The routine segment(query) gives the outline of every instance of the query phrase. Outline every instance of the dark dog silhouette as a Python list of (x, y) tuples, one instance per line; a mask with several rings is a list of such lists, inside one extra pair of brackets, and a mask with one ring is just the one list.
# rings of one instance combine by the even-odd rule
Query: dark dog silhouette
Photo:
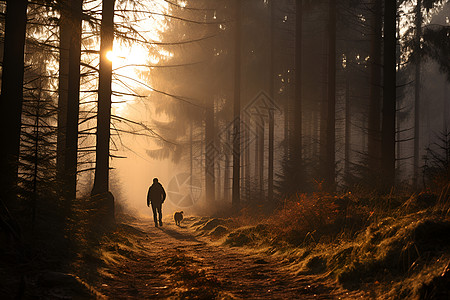
[(183, 211), (178, 211), (180, 212), (175, 212), (173, 217), (174, 217), (175, 224), (178, 226), (182, 225), (181, 224), (182, 219), (183, 221)]

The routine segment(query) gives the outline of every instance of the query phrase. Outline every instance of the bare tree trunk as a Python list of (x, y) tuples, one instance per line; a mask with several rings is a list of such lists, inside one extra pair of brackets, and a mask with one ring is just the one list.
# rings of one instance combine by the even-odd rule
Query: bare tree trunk
[[(245, 199), (249, 200), (250, 196), (251, 176), (250, 165), (251, 167), (250, 150), (251, 150), (249, 146), (246, 146), (244, 152), (244, 163), (243, 167), (245, 171), (244, 174), (244, 183)], [(247, 125), (244, 130), (244, 135), (245, 135), (244, 139), (245, 141), (249, 141), (251, 140), (249, 127)], [(250, 125), (250, 120), (249, 118), (244, 116), (246, 124)]]
[[(400, 168), (400, 161), (401, 157), (402, 143), (396, 143), (395, 152), (396, 150), (395, 163), (395, 168), (398, 169)], [(395, 121), (396, 123), (396, 131), (395, 136), (396, 134), (396, 141), (399, 141), (401, 138), (401, 123), (400, 121), (397, 117)], [(400, 56), (400, 52), (399, 50), (396, 54), (396, 69), (400, 71), (401, 65)], [(400, 20), (401, 19), (397, 18), (397, 27), (396, 25), (397, 31), (397, 36), (400, 36)]]
[(70, 23), (70, 18), (68, 10), (63, 8), (60, 13), (61, 13), (59, 25), (60, 42), (59, 49), (60, 56), (59, 59), (59, 78), (58, 97), (57, 144), (57, 154), (56, 161), (57, 181), (60, 183), (64, 183), (65, 179), (65, 156), (67, 124), (68, 87), (69, 73), (69, 48), (71, 44), (72, 35), (72, 27)]
[(273, 203), (274, 193), (273, 188), (274, 190), (274, 112), (272, 108), (269, 113), (270, 113), (269, 120), (269, 138), (268, 136), (269, 142), (268, 163), (268, 201), (269, 203)]
[(370, 66), (369, 109), (368, 132), (368, 168), (373, 172), (377, 173), (380, 167), (381, 151), (381, 136), (380, 127), (381, 122), (380, 118), (381, 114), (381, 74), (382, 30), (382, 0), (373, 0), (373, 11), (371, 23), (372, 31), (370, 58)]
[(240, 109), (241, 77), (241, 0), (235, 0), (235, 19), (236, 17), (235, 26), (235, 64), (234, 87), (234, 104), (233, 145), (233, 172), (232, 195), (232, 204), (235, 209), (238, 210), (240, 205), (240, 144)]
[[(260, 168), (259, 166), (261, 162), (259, 158), (260, 156), (260, 146), (259, 148), (260, 142), (259, 143), (260, 137), (260, 132), (257, 125), (255, 125), (255, 139), (254, 158), (254, 186), (257, 187), (258, 182), (259, 178)], [(249, 192), (251, 193), (250, 198), (257, 196), (251, 194), (256, 194), (256, 189), (254, 189)]]
[[(360, 151), (361, 153), (365, 153), (367, 151), (368, 145), (368, 139), (366, 134), (362, 133), (360, 136), (360, 144), (361, 146)], [(364, 126), (368, 126), (368, 124), (367, 120), (363, 119), (361, 122), (361, 128), (367, 128)]]
[(222, 169), (221, 162), (219, 161), (217, 161), (216, 176), (216, 181), (215, 179), (216, 184), (215, 189), (215, 198), (220, 200), (223, 199), (223, 195), (222, 178)]
[(348, 184), (349, 184), (348, 180), (350, 179), (350, 164), (351, 142), (351, 113), (350, 96), (350, 92), (349, 79), (347, 76), (346, 82), (345, 115), (345, 153), (344, 172), (347, 185)]
[(264, 120), (262, 119), (258, 129), (259, 141), (259, 173), (258, 171), (259, 177), (259, 186), (260, 202), (264, 202), (265, 201), (264, 182), (264, 157), (265, 135), (265, 127)]
[(329, 0), (329, 19), (328, 64), (328, 83), (327, 128), (327, 137), (326, 170), (325, 182), (328, 190), (334, 191), (335, 187), (335, 119), (336, 87), (336, 0)]
[(449, 117), (449, 112), (448, 107), (449, 103), (448, 90), (448, 82), (445, 77), (444, 80), (444, 84), (443, 103), (443, 132), (446, 133), (447, 133), (449, 129), (448, 125)]
[(396, 21), (397, 5), (396, 1), (385, 1), (384, 14), (384, 57), (383, 80), (383, 98), (382, 121), (382, 150), (382, 169), (384, 181), (384, 187), (386, 191), (395, 185), (395, 158), (396, 104), (396, 41)]
[[(245, 185), (244, 170), (243, 166), (244, 164), (244, 155), (241, 154), (240, 157), (240, 192), (240, 199), (241, 197), (240, 203), (243, 203), (241, 202), (246, 200), (244, 199), (243, 201), (242, 195), (243, 191), (245, 194), (245, 190), (243, 190), (243, 186)], [(241, 131), (241, 139), (243, 138), (242, 135), (243, 131)]]
[(414, 125), (414, 184), (415, 188), (418, 188), (419, 167), (420, 155), (420, 108), (421, 74), (421, 56), (420, 49), (422, 30), (422, 0), (417, 0), (416, 11), (416, 34), (415, 36), (416, 50), (415, 81), (415, 103), (414, 114), (415, 118)]
[(2, 145), (0, 148), (0, 187), (2, 198), (10, 205), (15, 199), (16, 190), (15, 189), (18, 177), (18, 167), (20, 147), (21, 123), (23, 96), (24, 58), (24, 52), (27, 17), (27, 0), (15, 0), (7, 2), (5, 26), (4, 47), (0, 104), (0, 110), (3, 114), (0, 120), (0, 137), (2, 141)]
[(314, 129), (313, 127), (314, 133), (314, 137), (313, 154), (313, 158), (314, 156), (316, 157), (319, 155), (320, 149), (319, 150), (320, 145), (320, 115), (319, 111), (315, 111), (314, 113), (313, 111), (313, 123)]
[(189, 142), (190, 150), (190, 182), (191, 192), (192, 194), (193, 176), (193, 121), (191, 120), (189, 129), (189, 136), (190, 144)]
[(312, 147), (313, 145), (312, 140), (314, 128), (313, 127), (313, 115), (311, 114), (307, 114), (304, 119), (305, 119), (305, 123), (307, 127), (306, 129), (305, 127), (305, 135), (307, 138), (306, 143), (305, 141), (306, 146), (304, 148), (304, 152), (303, 150), (305, 160), (311, 160), (312, 158)]
[(206, 108), (205, 115), (206, 113), (205, 122), (205, 142), (206, 146), (205, 153), (205, 184), (206, 200), (209, 202), (215, 202), (215, 155), (214, 126), (214, 106)]
[(290, 138), (290, 126), (291, 122), (290, 113), (290, 108), (289, 108), (291, 100), (291, 87), (290, 85), (291, 83), (289, 79), (287, 86), (287, 96), (284, 100), (284, 151), (284, 155), (285, 157), (289, 157), (289, 147), (291, 143)]
[[(230, 199), (230, 161), (229, 156), (230, 156), (228, 151), (226, 151), (225, 156), (224, 178), (224, 199), (227, 203)], [(230, 143), (231, 141), (229, 132), (227, 132), (227, 143)]]
[(70, 2), (70, 11), (66, 12), (70, 15), (69, 23), (71, 36), (70, 35), (69, 56), (69, 68), (67, 88), (67, 104), (66, 126), (61, 129), (65, 131), (64, 175), (64, 180), (63, 187), (65, 191), (64, 195), (67, 201), (76, 198), (77, 166), (78, 148), (78, 132), (79, 110), (80, 73), (81, 45), (82, 7), (83, 0), (75, 0)]
[[(326, 171), (327, 163), (326, 165), (327, 151), (327, 117), (328, 109), (327, 105), (328, 101), (327, 97), (328, 95), (328, 86), (327, 82), (328, 70), (328, 64), (325, 59), (322, 63), (323, 70), (322, 73), (323, 82), (322, 87), (322, 97), (320, 105), (319, 132), (319, 159), (320, 157), (319, 166), (321, 180), (325, 181), (326, 175)], [(324, 35), (322, 49), (324, 57), (327, 52), (328, 44), (328, 40), (326, 39), (326, 35)]]
[(33, 185), (32, 210), (32, 229), (33, 233), (36, 232), (36, 220), (37, 210), (38, 188), (38, 180), (39, 166), (40, 160), (39, 162), (40, 130), (41, 107), (42, 89), (42, 79), (44, 75), (44, 71), (43, 68), (44, 64), (42, 64), (39, 71), (39, 77), (37, 101), (36, 110), (36, 116), (34, 128), (35, 134), (35, 138), (34, 136), (35, 141), (33, 155), (34, 155), (33, 168)]
[(110, 217), (114, 218), (114, 202), (112, 194), (109, 191), (109, 160), (110, 138), (111, 104), (112, 86), (111, 88), (112, 78), (112, 62), (106, 57), (107, 53), (113, 49), (114, 33), (114, 8), (115, 0), (103, 0), (102, 5), (101, 39), (100, 50), (99, 84), (98, 99), (97, 125), (96, 144), (96, 161), (94, 185), (92, 191), (92, 195), (97, 195), (106, 200), (107, 213)]
[(302, 57), (303, 53), (302, 48), (303, 44), (302, 40), (303, 16), (303, 0), (296, 0), (296, 13), (295, 46), (295, 84), (294, 119), (293, 138), (291, 139), (292, 145), (292, 149), (290, 152), (290, 159), (294, 166), (294, 174), (290, 174), (288, 175), (293, 176), (297, 186), (293, 188), (297, 191), (303, 184), (302, 180), (303, 178), (302, 174), (303, 156), (303, 144), (302, 127), (303, 118), (302, 114), (303, 110), (302, 105)]
[(269, 93), (271, 100), (270, 104), (269, 117), (269, 134), (268, 167), (268, 201), (271, 205), (273, 201), (273, 190), (274, 156), (274, 112), (273, 101), (275, 101), (274, 84), (274, 79), (275, 73), (274, 69), (275, 61), (275, 43), (274, 39), (275, 33), (275, 2), (276, 1), (272, 0), (270, 4), (270, 10), (271, 8), (270, 17), (270, 59), (269, 82)]

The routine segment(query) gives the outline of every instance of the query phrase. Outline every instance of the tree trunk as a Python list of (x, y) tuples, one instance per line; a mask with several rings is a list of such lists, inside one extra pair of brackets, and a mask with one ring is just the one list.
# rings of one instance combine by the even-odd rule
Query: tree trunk
[(41, 107), (42, 91), (43, 87), (42, 84), (44, 73), (44, 64), (42, 64), (39, 71), (39, 76), (38, 91), (36, 107), (36, 114), (34, 128), (35, 135), (33, 156), (34, 156), (33, 163), (33, 178), (32, 183), (33, 187), (32, 198), (32, 206), (31, 204), (32, 212), (32, 231), (36, 233), (36, 219), (37, 213), (38, 191), (38, 179), (40, 160), (39, 161), (40, 155), (39, 151), (40, 149), (40, 124), (41, 112), (44, 108)]
[(449, 123), (449, 114), (448, 107), (449, 103), (448, 90), (448, 82), (445, 77), (444, 79), (444, 83), (443, 102), (443, 133), (445, 134), (449, 132), (448, 121)]
[(416, 11), (416, 30), (415, 41), (416, 45), (415, 54), (416, 59), (415, 72), (415, 103), (414, 114), (415, 118), (414, 125), (414, 185), (416, 189), (418, 186), (419, 169), (420, 153), (420, 98), (421, 70), (421, 55), (420, 51), (421, 47), (422, 23), (422, 0), (417, 0)]
[[(257, 190), (256, 188), (258, 184), (260, 176), (259, 176), (261, 168), (260, 167), (261, 160), (260, 159), (260, 138), (261, 140), (260, 130), (258, 129), (258, 125), (255, 125), (255, 138), (254, 159), (254, 184), (255, 188), (251, 189), (250, 192), (250, 199), (255, 200), (253, 199), (257, 198)], [(255, 124), (257, 124), (256, 121)]]
[(206, 117), (205, 120), (205, 169), (205, 184), (206, 200), (209, 202), (215, 202), (215, 154), (214, 131), (214, 108), (211, 106), (205, 110)]
[(304, 144), (308, 145), (304, 147), (304, 151), (303, 152), (305, 161), (306, 160), (311, 160), (313, 156), (312, 152), (313, 140), (313, 129), (314, 131), (313, 124), (313, 118), (312, 113), (306, 115), (305, 116), (304, 120), (306, 125), (304, 131), (307, 138), (306, 143)]
[(71, 44), (72, 31), (72, 27), (70, 23), (69, 9), (62, 9), (61, 12), (59, 27), (60, 40), (59, 51), (60, 55), (59, 62), (59, 77), (58, 98), (57, 143), (56, 172), (57, 170), (57, 181), (62, 184), (65, 180), (65, 154), (66, 142), (67, 120), (68, 91), (69, 65), (69, 48)]
[[(230, 154), (227, 150), (225, 153), (225, 160), (224, 165), (225, 163), (224, 170), (224, 198), (225, 202), (228, 202), (230, 199)], [(227, 143), (230, 143), (231, 141), (230, 137), (230, 133), (231, 132), (227, 131), (227, 135), (226, 140), (227, 138)]]
[[(251, 182), (251, 173), (250, 168), (251, 164), (250, 153), (251, 149), (249, 145), (248, 144), (246, 148), (245, 146), (244, 155), (244, 162), (243, 166), (244, 170), (244, 190), (245, 196), (244, 196), (246, 200), (250, 199), (251, 191), (250, 192)], [(247, 141), (251, 141), (249, 126), (246, 126), (243, 131), (244, 135), (244, 141), (249, 142)], [(244, 115), (245, 120), (245, 124), (250, 124), (250, 119), (249, 117)]]
[(373, 10), (371, 26), (372, 28), (372, 34), (370, 54), (370, 76), (369, 99), (368, 141), (368, 167), (371, 172), (377, 173), (380, 168), (381, 150), (380, 124), (381, 108), (381, 74), (382, 30), (382, 0), (373, 0)]
[(264, 120), (262, 117), (260, 121), (262, 123), (257, 126), (257, 129), (259, 137), (259, 159), (258, 157), (259, 163), (259, 173), (258, 171), (259, 177), (259, 201), (260, 203), (265, 201), (264, 180), (264, 157), (265, 135), (265, 127)]
[(290, 152), (291, 162), (295, 165), (293, 166), (294, 173), (292, 175), (297, 186), (292, 188), (298, 191), (299, 187), (303, 186), (302, 177), (303, 179), (302, 172), (302, 139), (303, 141), (302, 132), (302, 80), (302, 57), (303, 53), (302, 48), (302, 43), (303, 11), (302, 0), (296, 0), (296, 13), (295, 46), (295, 90), (294, 113), (294, 135), (291, 140), (293, 148)]
[(189, 152), (190, 164), (190, 190), (192, 194), (194, 192), (192, 191), (193, 185), (193, 123), (192, 118), (190, 123), (189, 130), (189, 142), (190, 140), (189, 146), (190, 154)]
[(64, 196), (67, 200), (76, 199), (77, 167), (78, 143), (79, 100), (80, 82), (81, 37), (82, 15), (82, 0), (71, 1), (69, 26), (71, 27), (70, 32), (71, 34), (69, 50), (69, 68), (67, 90), (67, 104), (66, 126), (60, 130), (66, 130), (65, 135), (64, 172)]
[[(360, 151), (361, 153), (365, 153), (367, 151), (368, 145), (368, 140), (367, 135), (363, 134), (360, 134), (360, 147), (361, 145)], [(369, 127), (368, 126), (368, 122), (366, 119), (362, 119), (364, 120), (361, 120), (361, 128), (366, 128), (365, 126)]]
[[(97, 196), (99, 201), (105, 201), (106, 211), (110, 216), (114, 216), (114, 202), (112, 194), (109, 191), (109, 158), (110, 136), (111, 107), (112, 83), (112, 63), (107, 57), (107, 53), (113, 49), (114, 33), (114, 6), (115, 0), (103, 0), (102, 5), (102, 11), (101, 32), (99, 77), (98, 98), (97, 121), (96, 144), (96, 159), (94, 185), (91, 194)], [(103, 204), (98, 203), (101, 207)]]
[(24, 57), (24, 51), (27, 17), (27, 0), (16, 0), (7, 2), (5, 26), (4, 49), (1, 87), (0, 110), (3, 114), (0, 120), (0, 137), (2, 141), (0, 156), (0, 167), (1, 171), (0, 180), (0, 186), (2, 198), (8, 203), (12, 203), (15, 199), (15, 189), (18, 177), (18, 167), (20, 147), (21, 121), (23, 97)]
[(235, 19), (236, 17), (235, 26), (235, 63), (234, 86), (234, 108), (233, 141), (233, 171), (232, 194), (232, 204), (235, 209), (238, 210), (240, 205), (240, 98), (241, 86), (240, 88), (241, 80), (241, 0), (235, 0)]
[(270, 59), (269, 82), (269, 93), (271, 100), (270, 104), (268, 129), (269, 133), (268, 166), (268, 200), (269, 204), (273, 204), (273, 187), (274, 165), (274, 111), (273, 102), (275, 101), (274, 84), (274, 79), (275, 73), (274, 69), (275, 63), (275, 43), (274, 39), (275, 33), (275, 0), (272, 0), (270, 4), (270, 10), (271, 8), (270, 17)]
[(346, 80), (345, 107), (345, 151), (344, 172), (347, 185), (351, 183), (349, 181), (350, 177), (350, 164), (351, 142), (351, 114), (350, 95), (350, 91), (349, 80), (348, 76)]
[(314, 136), (313, 155), (313, 157), (318, 157), (320, 153), (320, 113), (317, 109), (317, 111), (313, 112), (313, 116)]
[(114, 8), (115, 0), (103, 0), (102, 5), (101, 39), (100, 50), (99, 82), (98, 93), (97, 129), (96, 138), (96, 160), (94, 184), (91, 194), (97, 197), (100, 202), (99, 205), (102, 209), (104, 208), (107, 225), (112, 225), (114, 222), (114, 198), (112, 194), (109, 190), (109, 160), (110, 138), (111, 105), (112, 85), (112, 63), (107, 57), (107, 53), (113, 50), (114, 32)]
[[(322, 181), (324, 181), (326, 176), (326, 172), (327, 140), (327, 101), (328, 103), (327, 94), (328, 87), (327, 83), (328, 69), (328, 64), (324, 59), (323, 65), (323, 69), (322, 74), (323, 82), (322, 87), (323, 87), (321, 103), (320, 104), (319, 132), (319, 159), (320, 157), (319, 166), (320, 176)], [(326, 55), (327, 42), (325, 38), (323, 40), (323, 55)]]
[(382, 140), (381, 144), (382, 158), (382, 169), (384, 181), (384, 188), (386, 191), (393, 187), (395, 182), (395, 153), (396, 97), (396, 25), (397, 1), (385, 1), (384, 14), (384, 57), (383, 80), (383, 97), (382, 120)]
[(222, 178), (223, 177), (222, 170), (222, 166), (220, 161), (218, 161), (217, 164), (215, 183), (215, 198), (221, 200), (223, 199), (223, 195)]
[(336, 87), (336, 0), (329, 0), (329, 11), (328, 60), (328, 90), (327, 121), (326, 161), (326, 171), (325, 180), (326, 188), (332, 192), (335, 188), (335, 119)]
[(291, 82), (289, 77), (288, 76), (287, 91), (287, 96), (284, 100), (284, 155), (286, 158), (289, 157), (291, 141), (290, 140), (290, 126), (291, 122), (290, 113), (291, 91)]

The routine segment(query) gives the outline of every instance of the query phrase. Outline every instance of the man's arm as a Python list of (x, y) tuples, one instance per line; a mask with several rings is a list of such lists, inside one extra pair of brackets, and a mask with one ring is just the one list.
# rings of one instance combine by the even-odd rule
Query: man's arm
[(150, 192), (151, 186), (148, 190), (147, 197), (147, 205), (149, 208), (150, 204)]
[(166, 198), (166, 193), (163, 187), (162, 186), (161, 184), (162, 194), (162, 202), (163, 200), (163, 203)]

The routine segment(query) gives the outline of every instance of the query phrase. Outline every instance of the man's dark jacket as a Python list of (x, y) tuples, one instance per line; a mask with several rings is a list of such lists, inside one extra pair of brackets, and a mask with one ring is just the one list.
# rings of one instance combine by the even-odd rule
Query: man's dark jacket
[(166, 198), (166, 193), (164, 189), (160, 183), (158, 182), (154, 182), (150, 187), (148, 191), (147, 198), (147, 204), (149, 207), (151, 201), (152, 205), (159, 205), (163, 203)]

